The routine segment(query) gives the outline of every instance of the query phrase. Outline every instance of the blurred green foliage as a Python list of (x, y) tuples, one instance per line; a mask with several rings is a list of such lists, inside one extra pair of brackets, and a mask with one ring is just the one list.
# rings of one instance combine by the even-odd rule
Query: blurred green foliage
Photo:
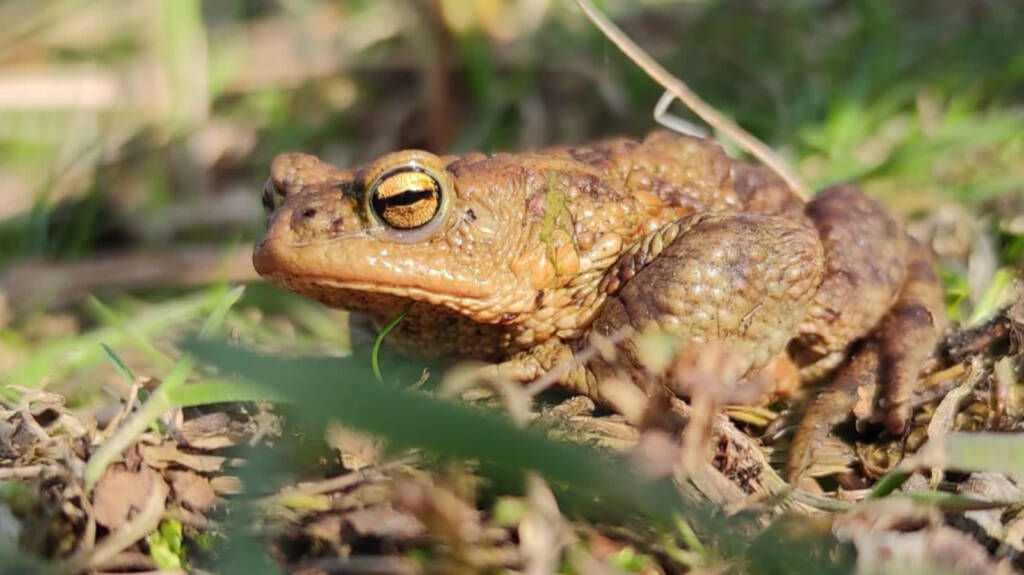
[[(56, 98), (50, 106), (12, 101), (0, 110), (0, 164), (12, 172), (6, 192), (18, 206), (0, 227), (0, 263), (26, 257), (83, 257), (97, 250), (178, 240), (201, 241), (224, 239), (224, 226), (186, 226), (173, 237), (154, 237), (137, 228), (182, 203), (244, 186), (256, 191), (273, 154), (304, 149), (347, 165), (395, 148), (418, 146), (444, 151), (491, 150), (579, 141), (614, 133), (639, 135), (651, 128), (650, 112), (660, 90), (628, 62), (566, 0), (532, 3), (539, 15), (516, 14), (516, 1), (301, 1), (236, 0), (215, 2), (153, 0), (122, 11), (117, 2), (47, 2), (45, 11), (16, 0), (4, 9), (28, 22), (0, 34), (0, 72), (27, 68), (55, 75), (81, 73), (83, 66), (113, 75), (121, 90), (103, 107), (83, 110)], [(978, 201), (1021, 190), (1024, 180), (1024, 119), (1019, 103), (1024, 84), (1024, 15), (1013, 0), (803, 1), (653, 1), (601, 3), (628, 32), (708, 100), (790, 157), (816, 186), (854, 178), (881, 192)], [(228, 227), (236, 237), (256, 237), (260, 222), (255, 209), (250, 220), (235, 218)], [(61, 26), (86, 26), (108, 23), (78, 40), (60, 34)], [(200, 148), (216, 129), (224, 129), (220, 150)]]

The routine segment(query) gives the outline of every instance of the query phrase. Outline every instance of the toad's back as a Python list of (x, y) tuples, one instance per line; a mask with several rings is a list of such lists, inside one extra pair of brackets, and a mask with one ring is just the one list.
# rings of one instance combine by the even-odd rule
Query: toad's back
[[(591, 323), (606, 294), (599, 289), (616, 261), (646, 235), (690, 214), (750, 209), (802, 217), (802, 205), (784, 186), (761, 170), (731, 160), (712, 142), (657, 132), (640, 142), (623, 138), (605, 140), (586, 147), (560, 147), (529, 153), (439, 157), (416, 151), (394, 153), (352, 171), (340, 169), (303, 154), (287, 154), (275, 160), (264, 203), (274, 211), (271, 228), (254, 256), (258, 271), (272, 280), (335, 306), (366, 311), (381, 321), (398, 314), (409, 300), (414, 302), (396, 337), (413, 343), (418, 349), (497, 359), (553, 338), (574, 339)], [(377, 202), (371, 197), (383, 182), (400, 177), (422, 188)], [(426, 214), (424, 221), (413, 221), (403, 214)]]

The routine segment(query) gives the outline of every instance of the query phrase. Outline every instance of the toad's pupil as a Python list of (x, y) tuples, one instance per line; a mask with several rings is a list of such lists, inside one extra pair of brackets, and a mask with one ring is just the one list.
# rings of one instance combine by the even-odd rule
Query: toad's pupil
[(371, 204), (374, 211), (387, 225), (400, 229), (409, 229), (419, 227), (431, 221), (440, 208), (439, 185), (435, 179), (425, 173), (411, 171), (395, 174), (382, 180), (374, 191)]
[(271, 180), (267, 180), (264, 186), (262, 196), (262, 203), (265, 211), (268, 215), (275, 211), (283, 199)]
[(423, 201), (429, 201), (433, 199), (435, 192), (432, 188), (425, 190), (407, 190), (397, 195), (387, 198), (382, 198), (378, 196), (377, 200), (385, 210), (389, 207), (395, 207), (408, 206)]

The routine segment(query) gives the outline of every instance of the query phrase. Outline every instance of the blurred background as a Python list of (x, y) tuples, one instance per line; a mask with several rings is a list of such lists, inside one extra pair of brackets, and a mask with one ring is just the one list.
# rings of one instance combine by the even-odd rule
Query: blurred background
[[(640, 136), (655, 126), (650, 116), (661, 91), (593, 28), (571, 0), (8, 0), (0, 4), (0, 314), (5, 324), (0, 369), (20, 370), (41, 342), (110, 321), (102, 312), (39, 316), (56, 304), (80, 305), (89, 294), (130, 299), (105, 299), (131, 318), (148, 303), (182, 297), (181, 286), (252, 278), (248, 243), (259, 238), (265, 221), (258, 196), (272, 157), (283, 151), (302, 150), (346, 167), (398, 148), (419, 147), (440, 152), (531, 148), (551, 143), (577, 143), (608, 134)], [(711, 103), (775, 148), (815, 187), (854, 179), (912, 222), (911, 229), (942, 254), (952, 316), (967, 319), (1000, 276), (1005, 284), (1024, 253), (1024, 14), (1017, 0), (610, 0), (597, 3), (642, 46)], [(246, 294), (251, 301), (292, 301), (264, 285)], [(340, 335), (311, 318), (303, 329), (311, 336)]]

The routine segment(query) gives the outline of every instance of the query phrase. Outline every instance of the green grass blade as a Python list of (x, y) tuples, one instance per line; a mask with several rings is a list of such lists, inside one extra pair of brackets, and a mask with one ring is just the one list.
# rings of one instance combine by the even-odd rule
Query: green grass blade
[(985, 471), (1010, 475), (1024, 476), (1024, 433), (978, 433), (956, 432), (944, 436), (936, 441), (930, 441), (913, 457), (905, 461), (906, 467), (936, 467), (948, 470), (969, 471)]
[(170, 391), (168, 395), (174, 405), (180, 407), (187, 407), (229, 402), (260, 401), (284, 402), (290, 400), (289, 396), (273, 389), (246, 382), (214, 380), (190, 383)]
[(129, 384), (133, 384), (135, 381), (135, 375), (118, 354), (110, 347), (104, 343), (100, 343), (101, 346), (115, 368)]
[(371, 364), (373, 373), (376, 381), (383, 382), (383, 378), (380, 370), (379, 357), (381, 349), (386, 338), (399, 324), (407, 314), (412, 305), (410, 302), (406, 308), (388, 323), (375, 339), (371, 354)]
[(208, 337), (221, 327), (228, 312), (241, 298), (244, 294), (245, 290), (244, 284), (227, 290), (222, 296), (202, 327), (199, 333), (200, 337)]

